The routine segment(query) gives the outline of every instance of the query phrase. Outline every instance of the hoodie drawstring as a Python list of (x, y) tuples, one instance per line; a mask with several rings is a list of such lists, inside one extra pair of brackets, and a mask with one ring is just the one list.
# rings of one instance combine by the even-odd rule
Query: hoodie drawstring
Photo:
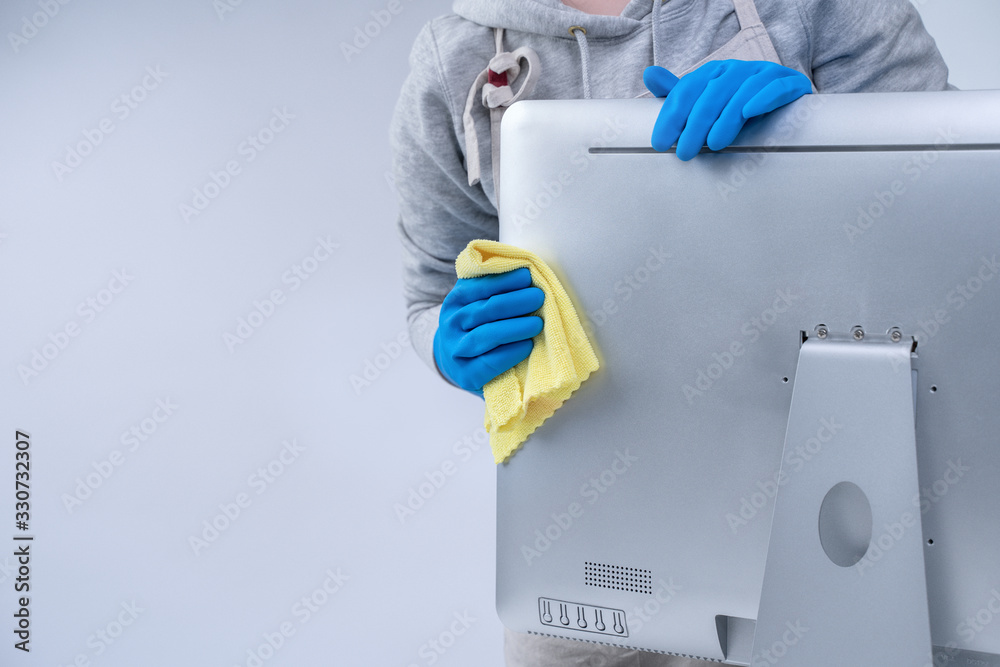
[(586, 29), (580, 26), (570, 26), (569, 33), (575, 37), (580, 51), (583, 87), (585, 99), (592, 99), (589, 69), (589, 47), (586, 38)]
[[(537, 53), (529, 47), (523, 46), (511, 52), (504, 51), (503, 42), (504, 28), (494, 28), (496, 54), (489, 62), (488, 66), (477, 77), (470, 88), (463, 115), (463, 121), (468, 182), (471, 187), (481, 181), (481, 170), (478, 135), (473, 115), (473, 111), (477, 96), (490, 111), (494, 183), (494, 192), (499, 192), (499, 134), (500, 120), (506, 107), (518, 100), (531, 94), (540, 75), (541, 65)], [(569, 26), (569, 32), (576, 40), (580, 53), (584, 99), (592, 99), (589, 44), (586, 37), (586, 29), (580, 25)], [(661, 46), (659, 42), (662, 0), (652, 0), (651, 29), (654, 66), (659, 64)], [(521, 85), (515, 93), (511, 85), (523, 72), (525, 76)]]
[[(589, 68), (590, 59), (589, 44), (586, 38), (586, 29), (580, 25), (569, 26), (569, 33), (575, 37), (580, 51), (584, 98), (588, 100), (592, 98), (590, 73)], [(652, 0), (653, 4), (651, 16), (651, 26), (653, 57), (653, 65), (658, 65), (660, 61), (659, 54), (660, 48), (659, 41), (662, 3), (666, 0)]]
[[(498, 173), (500, 119), (505, 108), (532, 92), (540, 74), (541, 65), (537, 53), (529, 47), (523, 46), (512, 52), (505, 52), (503, 46), (503, 28), (495, 28), (496, 55), (490, 60), (487, 68), (479, 74), (470, 89), (463, 115), (468, 181), (470, 186), (480, 182), (481, 170), (478, 137), (473, 116), (474, 103), (481, 89), (481, 103), (490, 110), (494, 177), (494, 189), (498, 188), (496, 181)], [(510, 85), (522, 74), (522, 63), (526, 64), (524, 80), (516, 93)]]
[(653, 55), (653, 65), (659, 65), (659, 50), (658, 37), (660, 33), (661, 9), (664, 0), (653, 0), (653, 6), (651, 18), (652, 45)]

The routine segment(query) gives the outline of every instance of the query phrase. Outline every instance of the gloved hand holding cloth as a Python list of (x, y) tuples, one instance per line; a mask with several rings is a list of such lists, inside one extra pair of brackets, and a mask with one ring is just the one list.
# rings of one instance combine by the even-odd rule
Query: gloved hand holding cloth
[[(531, 284), (545, 293), (540, 312), (544, 327), (533, 339), (533, 345), (526, 359), (496, 376), (482, 387), (486, 407), (484, 424), (490, 435), (491, 448), (497, 463), (505, 462), (537, 428), (554, 413), (599, 366), (598, 359), (581, 323), (574, 305), (553, 271), (533, 253), (510, 245), (488, 240), (473, 240), (456, 259), (456, 271), (460, 280), (503, 274), (514, 277), (524, 268), (530, 272)], [(528, 321), (517, 327), (530, 326), (531, 319), (518, 317)], [(520, 299), (528, 302), (530, 296), (526, 295)], [(487, 309), (485, 304), (476, 310)]]

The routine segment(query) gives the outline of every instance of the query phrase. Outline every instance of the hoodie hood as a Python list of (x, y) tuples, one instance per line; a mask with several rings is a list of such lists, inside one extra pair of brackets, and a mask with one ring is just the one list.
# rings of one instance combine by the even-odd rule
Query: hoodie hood
[[(559, 0), (455, 0), (453, 10), (457, 15), (481, 25), (509, 29), (553, 37), (573, 39), (567, 28), (579, 25), (585, 29), (588, 38), (608, 38), (628, 35), (640, 29), (653, 9), (653, 3), (659, 0), (631, 0), (620, 16), (591, 15), (567, 6)], [(691, 0), (670, 0), (665, 4), (674, 5)]]
[[(717, 51), (736, 35), (735, 0), (632, 0), (618, 17), (588, 15), (563, 5), (559, 0), (454, 0), (453, 13), (428, 23), (417, 38), (410, 59), (410, 72), (402, 88), (393, 119), (394, 183), (401, 207), (398, 225), (403, 248), (405, 293), (411, 345), (436, 374), (433, 346), (441, 303), (456, 282), (454, 260), (472, 239), (498, 239), (496, 184), (489, 166), (492, 159), (491, 117), (495, 109), (481, 104), (482, 97), (474, 94), (472, 114), (481, 140), (474, 142), (482, 158), (482, 182), (468, 186), (469, 150), (463, 122), (470, 88), (496, 53), (492, 28), (507, 29), (505, 49), (532, 48), (543, 66), (533, 97), (537, 99), (577, 99), (589, 79), (594, 98), (630, 98), (644, 93), (641, 75), (645, 67), (656, 62), (679, 74)], [(875, 2), (868, 0), (753, 0), (783, 64), (811, 76), (820, 93), (945, 90), (948, 71), (932, 39), (925, 31), (915, 7), (906, 0)], [(589, 77), (582, 74), (584, 36), (567, 32), (573, 24), (586, 28), (591, 53)], [(579, 168), (571, 159), (565, 168)], [(515, 92), (522, 83), (514, 77)]]

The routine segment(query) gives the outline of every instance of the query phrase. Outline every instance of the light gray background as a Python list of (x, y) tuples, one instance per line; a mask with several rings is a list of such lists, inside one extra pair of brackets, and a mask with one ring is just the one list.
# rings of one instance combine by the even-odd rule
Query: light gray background
[[(240, 665), (286, 622), (295, 630), (264, 665), (502, 665), (502, 631), (493, 609), (495, 483), (492, 459), (485, 444), (474, 452), (464, 442), (483, 443), (481, 401), (444, 385), (404, 346), (392, 343), (405, 331), (387, 129), (413, 39), (423, 22), (450, 9), (446, 0), (409, 0), (350, 58), (342, 51), (390, 2), (321, 3), (244, 0), (221, 14), (211, 0), (163, 3), (69, 2), (16, 49), (8, 37), (41, 9), (37, 1), (9, 0), (0, 7), (3, 140), (0, 144), (0, 291), (3, 408), (0, 438), (0, 566), (0, 661), (5, 665)], [(961, 88), (1000, 88), (1000, 5), (990, 0), (926, 0), (917, 4)], [(32, 433), (32, 654), (13, 651), (13, 430)], [(286, 299), (265, 322), (231, 352), (222, 337), (276, 288)], [(242, 168), (203, 212), (186, 222), (178, 210), (232, 159)], [(76, 169), (59, 179), (52, 166), (106, 118), (115, 126)], [(17, 370), (73, 320), (81, 329), (36, 376), (23, 383)], [(196, 553), (188, 542), (243, 492), (251, 502), (209, 546)], [(314, 251), (319, 236), (340, 245), (296, 291), (281, 276)], [(121, 433), (153, 416), (158, 398), (180, 406), (133, 452), (119, 440)], [(266, 127), (276, 107), (295, 116), (251, 162), (239, 144)], [(92, 322), (76, 306), (100, 295), (117, 269), (134, 278)], [(286, 439), (305, 447), (260, 494), (250, 475), (278, 457)], [(117, 451), (124, 461), (70, 512), (64, 499)], [(113, 101), (142, 83), (148, 66), (166, 75), (123, 120)], [(143, 610), (109, 645), (97, 631), (115, 634), (123, 604)], [(427, 500), (402, 521), (397, 510), (423, 484)], [(324, 602), (304, 623), (295, 603), (313, 594)], [(334, 594), (319, 593), (330, 569), (349, 578)], [(369, 366), (370, 385), (351, 384)]]

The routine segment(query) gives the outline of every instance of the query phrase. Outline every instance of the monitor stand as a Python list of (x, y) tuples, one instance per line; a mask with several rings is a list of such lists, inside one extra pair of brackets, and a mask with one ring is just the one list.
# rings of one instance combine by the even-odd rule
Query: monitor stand
[(925, 574), (915, 442), (915, 342), (894, 329), (886, 334), (872, 334), (859, 329), (835, 335), (821, 324), (812, 335), (802, 334), (753, 646), (751, 665), (815, 666), (820, 665), (933, 665)]

